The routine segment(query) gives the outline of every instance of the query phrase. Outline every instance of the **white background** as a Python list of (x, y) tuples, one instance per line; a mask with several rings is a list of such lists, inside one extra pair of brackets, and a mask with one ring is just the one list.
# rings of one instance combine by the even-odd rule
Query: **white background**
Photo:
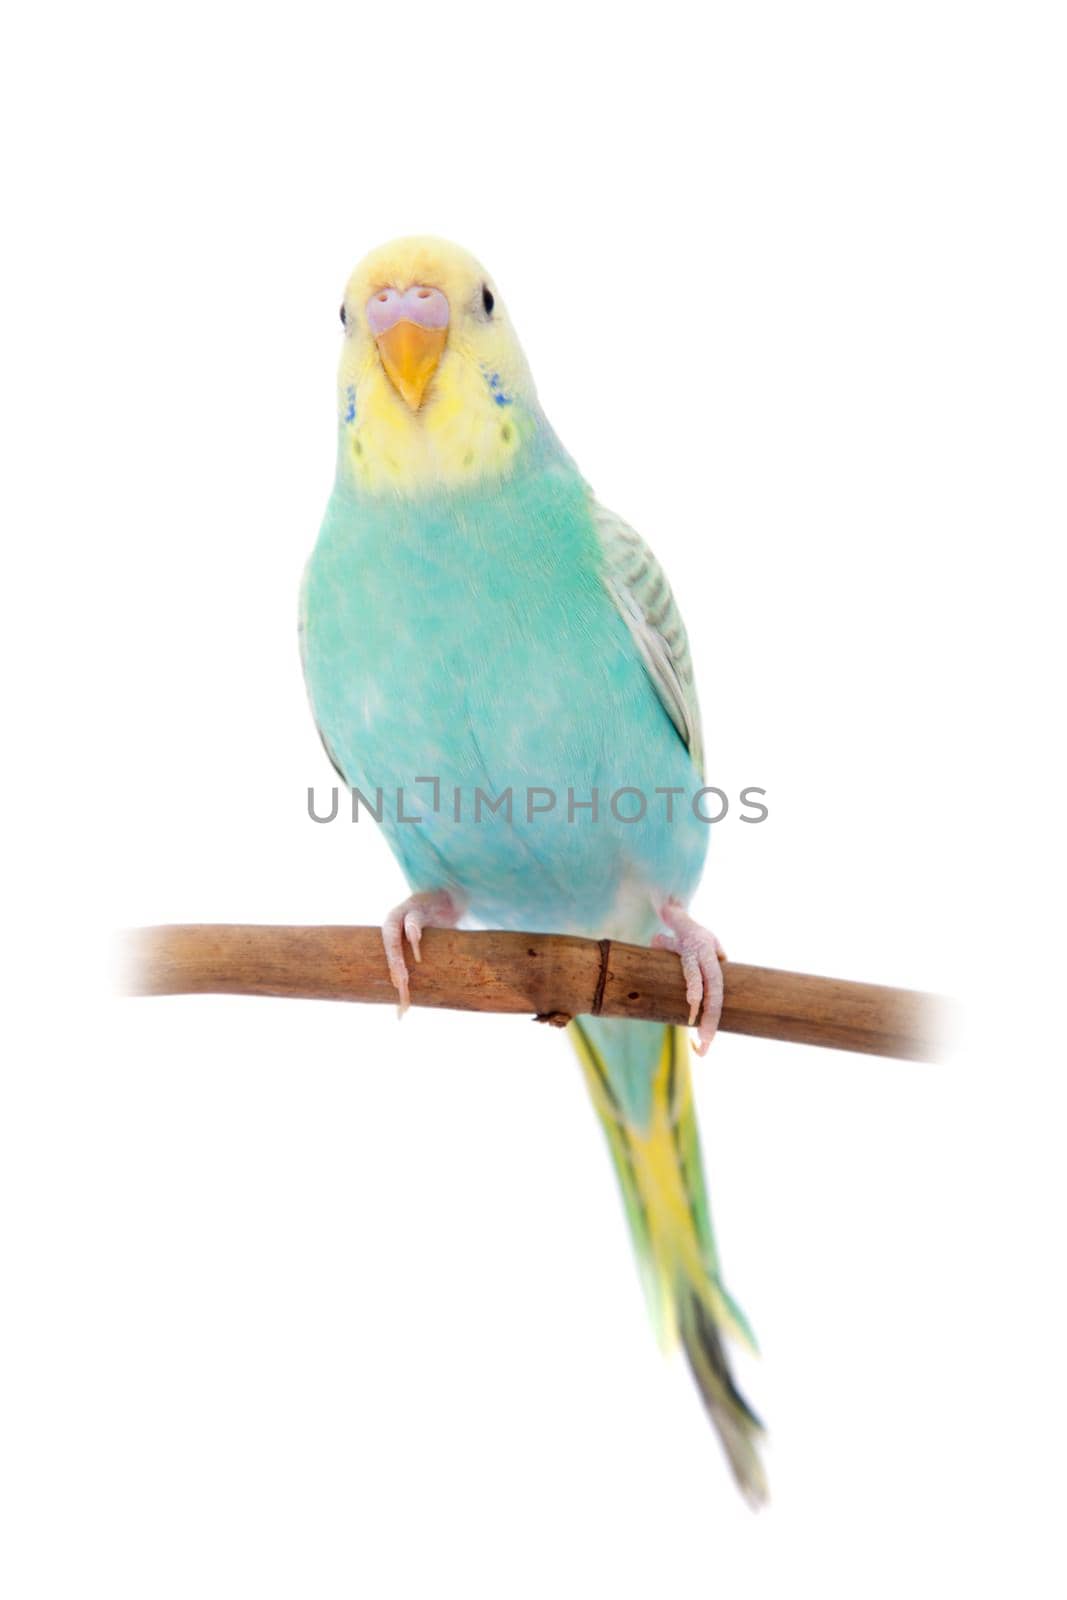
[[(347, 1596), (1063, 1594), (1063, 1030), (1039, 1015), (1059, 977), (1055, 641), (1060, 626), (1064, 345), (1062, 45), (1052, 5), (510, 6), (396, 6), (52, 6), (10, 24), (1, 72), (7, 181), (3, 308), (6, 750), (6, 1062), (0, 1110), (2, 1573), (5, 1596)], [(332, 480), (339, 291), (366, 248), (409, 229), (453, 236), (483, 256), (508, 301), (554, 424), (600, 494), (650, 538), (675, 581), (694, 642), (714, 782), (768, 788), (768, 823), (719, 827), (697, 908), (740, 960), (949, 991), (967, 1004), (962, 1040), (950, 1064), (919, 1067), (723, 1036), (698, 1071), (698, 1096), (726, 1274), (764, 1346), (742, 1379), (768, 1424), (772, 1508), (754, 1518), (735, 1495), (681, 1362), (663, 1362), (647, 1326), (609, 1165), (565, 1041), (517, 1020), (248, 1000), (122, 1001), (109, 996), (112, 930), (155, 920), (377, 921), (404, 887), (371, 828), (309, 823), (305, 787), (332, 781), (306, 709), (294, 634), (296, 590)]]

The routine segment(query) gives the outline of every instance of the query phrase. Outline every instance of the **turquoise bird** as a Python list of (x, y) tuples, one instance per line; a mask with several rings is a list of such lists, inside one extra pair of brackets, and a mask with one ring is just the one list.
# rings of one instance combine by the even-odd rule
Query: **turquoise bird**
[[(540, 409), (528, 367), (496, 285), (473, 257), (445, 241), (418, 237), (395, 241), (371, 253), (351, 275), (343, 300), (335, 483), (301, 594), (302, 655), (311, 704), (327, 753), (341, 777), (380, 822), (413, 892), (384, 919), (383, 940), (402, 1011), (409, 1001), (408, 950), (417, 962), (423, 929), (470, 919), (487, 926), (611, 938), (675, 949), (681, 958), (699, 1051), (707, 1050), (722, 1008), (721, 947), (686, 911), (702, 870), (709, 828), (700, 803), (704, 746), (686, 631), (663, 571), (642, 538), (597, 501)], [(757, 1447), (762, 1425), (735, 1386), (722, 1336), (753, 1344), (746, 1321), (722, 1284), (703, 1177), (685, 1030), (643, 1022), (581, 1016), (569, 1028), (613, 1158), (650, 1306), (664, 1343), (680, 1340), (737, 1482), (753, 1503), (767, 1492)]]

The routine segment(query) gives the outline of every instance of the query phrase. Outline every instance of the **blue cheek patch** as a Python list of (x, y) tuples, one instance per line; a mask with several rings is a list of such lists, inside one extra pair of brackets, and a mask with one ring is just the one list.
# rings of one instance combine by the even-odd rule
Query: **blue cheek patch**
[(487, 375), (487, 381), (495, 403), (501, 407), (512, 404), (512, 400), (503, 390), (499, 374), (495, 372)]
[(344, 419), (345, 423), (353, 423), (356, 417), (356, 407), (355, 390), (354, 386), (349, 385), (346, 390), (346, 396), (347, 406), (344, 415)]

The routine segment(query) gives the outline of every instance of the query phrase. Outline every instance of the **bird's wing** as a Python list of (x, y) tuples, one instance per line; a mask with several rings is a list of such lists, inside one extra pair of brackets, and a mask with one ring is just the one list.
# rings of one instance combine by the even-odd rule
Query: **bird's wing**
[(307, 678), (307, 646), (306, 642), (308, 574), (306, 569), (301, 584), (298, 606), (298, 624), (297, 628), (300, 657), (313, 718), (315, 725), (328, 760), (342, 782), (348, 786), (349, 781), (342, 769), (339, 761), (318, 721), (310, 692), (310, 685)]
[(659, 699), (689, 751), (697, 770), (703, 773), (703, 744), (699, 707), (687, 635), (681, 615), (665, 575), (654, 554), (637, 533), (613, 513), (594, 503), (594, 520), (604, 557), (604, 582), (637, 647)]

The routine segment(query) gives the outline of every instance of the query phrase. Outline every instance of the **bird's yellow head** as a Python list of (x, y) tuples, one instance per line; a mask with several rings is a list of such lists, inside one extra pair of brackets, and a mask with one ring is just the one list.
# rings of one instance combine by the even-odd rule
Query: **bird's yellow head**
[(344, 337), (339, 376), (342, 468), (360, 488), (373, 493), (416, 494), (441, 486), (456, 487), (507, 474), (541, 417), (531, 376), (494, 282), (474, 258), (453, 244), (426, 236), (396, 240), (370, 253), (351, 274), (341, 308)]

